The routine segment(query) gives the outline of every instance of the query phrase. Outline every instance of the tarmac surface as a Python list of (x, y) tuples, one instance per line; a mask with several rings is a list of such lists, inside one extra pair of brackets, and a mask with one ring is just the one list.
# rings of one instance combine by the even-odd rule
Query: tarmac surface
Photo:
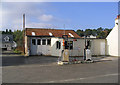
[(5, 83), (118, 83), (118, 57), (113, 57), (107, 56), (109, 57), (104, 56), (98, 57), (93, 57), (93, 60), (97, 62), (96, 63), (82, 64), (77, 64), (65, 65), (61, 66), (57, 65), (57, 57), (47, 56), (33, 56), (26, 58), (20, 55), (16, 54), (3, 54), (2, 59), (2, 65), (3, 63), (2, 72), (2, 82)]

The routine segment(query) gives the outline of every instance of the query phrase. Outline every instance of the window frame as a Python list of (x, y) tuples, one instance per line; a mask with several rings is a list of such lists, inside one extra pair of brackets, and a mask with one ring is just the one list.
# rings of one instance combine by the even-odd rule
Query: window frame
[[(37, 45), (37, 40), (34, 38), (32, 38), (31, 43), (32, 41), (32, 45)], [(35, 44), (33, 44), (33, 40), (35, 40)]]
[[(52, 45), (51, 44), (51, 39), (47, 39), (47, 45)], [(50, 40), (50, 43), (48, 44), (48, 40)]]
[[(68, 49), (69, 50), (73, 50), (74, 45), (73, 47), (73, 41), (67, 41)], [(72, 42), (72, 46), (70, 45), (69, 47), (70, 42)]]
[(56, 49), (61, 49), (61, 42), (60, 41), (56, 41)]
[[(47, 43), (46, 44), (46, 39), (42, 39), (42, 45), (46, 45)], [(43, 44), (43, 40), (45, 40), (45, 44)]]
[[(41, 44), (41, 40), (42, 41), (39, 37), (37, 40), (37, 45), (42, 45)], [(38, 40), (40, 40), (39, 43), (40, 44), (38, 44)]]

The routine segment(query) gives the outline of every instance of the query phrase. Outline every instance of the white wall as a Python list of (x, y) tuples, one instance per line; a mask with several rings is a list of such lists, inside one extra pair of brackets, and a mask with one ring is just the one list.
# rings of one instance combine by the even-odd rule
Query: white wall
[(83, 56), (84, 51), (85, 41), (84, 39), (77, 39), (77, 41), (74, 41), (72, 40), (74, 39), (69, 39), (69, 40), (73, 41), (73, 48), (73, 50), (70, 50), (70, 56)]
[[(63, 39), (57, 38), (51, 38), (51, 55), (54, 56), (60, 56), (61, 54), (62, 49), (63, 51), (63, 45), (62, 47), (63, 43), (62, 45)], [(60, 41), (61, 43), (61, 49), (56, 49), (56, 41)]]
[[(108, 55), (111, 55), (111, 56), (120, 56), (120, 53), (118, 52), (118, 48), (120, 50), (120, 46), (118, 47), (118, 45), (120, 43), (120, 39), (119, 38), (120, 38), (120, 29), (118, 29), (118, 25), (116, 23), (118, 23), (118, 21), (120, 21), (120, 19), (119, 20), (115, 20), (115, 26), (107, 37), (106, 39), (107, 39), (107, 49), (108, 49)], [(119, 39), (119, 42), (118, 42)], [(119, 32), (119, 33), (118, 32)], [(119, 34), (119, 35), (118, 35)], [(119, 37), (118, 36), (119, 36)]]
[[(104, 54), (102, 55), (106, 55), (106, 40), (104, 39), (91, 39), (91, 49), (92, 55), (101, 55), (101, 52), (104, 51)], [(69, 53), (71, 57), (72, 56), (83, 56), (84, 50), (85, 40), (83, 39), (77, 39), (77, 41), (75, 41), (72, 40), (74, 39), (67, 39), (70, 41), (73, 41), (73, 49), (73, 50), (68, 51), (71, 53)], [(62, 49), (63, 51), (63, 46), (62, 45), (63, 39), (59, 38), (51, 38), (51, 55), (54, 56), (60, 56), (61, 54)], [(56, 41), (60, 41), (61, 43), (61, 49), (56, 49)], [(101, 43), (105, 43), (105, 45), (102, 51), (101, 48)]]
[(92, 55), (106, 55), (106, 40), (104, 39), (91, 39), (92, 43), (91, 41), (91, 49)]
[(120, 58), (120, 18), (118, 24), (119, 24), (118, 27), (118, 55)]

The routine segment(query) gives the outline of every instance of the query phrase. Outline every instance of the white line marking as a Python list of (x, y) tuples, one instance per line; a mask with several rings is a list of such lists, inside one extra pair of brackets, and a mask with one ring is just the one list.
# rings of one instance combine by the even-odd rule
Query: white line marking
[(64, 80), (66, 79), (62, 80), (51, 81), (41, 82), (43, 83), (47, 83), (45, 82), (50, 83), (65, 82), (74, 81), (86, 79), (96, 78), (101, 77), (111, 76), (115, 76), (119, 74), (117, 73), (113, 74), (109, 74), (96, 76), (89, 77), (83, 78), (70, 79), (68, 79)]

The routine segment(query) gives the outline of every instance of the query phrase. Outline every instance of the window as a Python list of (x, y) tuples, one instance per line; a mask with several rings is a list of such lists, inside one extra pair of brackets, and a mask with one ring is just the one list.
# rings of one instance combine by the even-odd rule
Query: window
[(41, 45), (41, 39), (37, 39), (37, 45)]
[(73, 41), (69, 41), (68, 44), (68, 49), (72, 50), (73, 48)]
[(65, 41), (65, 49), (67, 49), (72, 50), (73, 48), (73, 41)]
[(49, 35), (52, 36), (54, 35), (50, 32)]
[(46, 45), (46, 39), (42, 39), (42, 45)]
[(36, 39), (32, 39), (32, 44), (35, 45), (36, 45)]
[(7, 36), (3, 39), (8, 42), (9, 41), (10, 41), (9, 37)]
[(69, 34), (71, 37), (75, 37), (70, 33)]
[(61, 43), (58, 41), (56, 41), (56, 49), (61, 49)]
[(51, 39), (47, 39), (47, 45), (51, 45)]
[(32, 35), (35, 36), (35, 32), (32, 32)]

